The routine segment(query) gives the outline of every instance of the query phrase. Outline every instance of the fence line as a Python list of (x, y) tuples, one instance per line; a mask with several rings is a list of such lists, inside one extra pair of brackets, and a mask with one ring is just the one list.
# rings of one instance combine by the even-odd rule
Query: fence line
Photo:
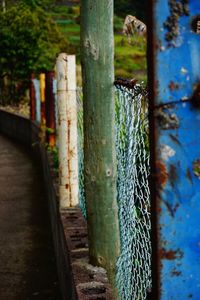
[(146, 90), (140, 84), (130, 83), (123, 85), (116, 82), (116, 139), (117, 159), (118, 163), (117, 170), (118, 177), (117, 184), (120, 229), (121, 243), (121, 254), (118, 260), (117, 267), (117, 283), (122, 300), (145, 300), (151, 287), (151, 250), (150, 231), (151, 227), (150, 220), (150, 193), (148, 183), (149, 167), (148, 121), (147, 113), (148, 111)]
[[(122, 300), (145, 300), (151, 287), (151, 251), (150, 232), (151, 228), (150, 221), (150, 193), (148, 184), (149, 168), (148, 118), (147, 90), (141, 85), (134, 81), (120, 80), (115, 81), (115, 118), (116, 140), (117, 164), (117, 197), (119, 213), (119, 218), (121, 245), (121, 253), (117, 263), (116, 283)], [(83, 214), (86, 218), (86, 209), (84, 185), (84, 154), (83, 147), (84, 143), (83, 126), (83, 97), (81, 88), (77, 88), (76, 93), (77, 117), (78, 143), (79, 184), (79, 204)], [(53, 90), (55, 94), (55, 81)]]
[[(132, 81), (119, 80), (115, 82), (116, 88), (115, 94), (116, 112), (116, 131), (117, 169), (117, 192), (121, 242), (121, 254), (118, 260), (116, 278), (119, 291), (122, 300), (145, 300), (151, 287), (151, 249), (150, 232), (151, 228), (150, 219), (150, 193), (148, 184), (149, 168), (148, 118), (147, 91), (143, 86)], [(80, 206), (85, 217), (86, 215), (85, 201), (84, 194), (83, 167), (83, 140), (82, 119), (83, 121), (82, 96), (80, 89), (77, 94), (77, 100), (79, 107), (78, 113), (79, 141), (79, 172)]]

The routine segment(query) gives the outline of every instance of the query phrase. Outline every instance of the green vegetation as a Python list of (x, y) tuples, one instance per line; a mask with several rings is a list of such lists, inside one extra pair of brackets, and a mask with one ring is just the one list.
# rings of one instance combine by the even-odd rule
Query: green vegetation
[(115, 73), (116, 77), (133, 78), (137, 78), (135, 79), (146, 81), (146, 44), (143, 38), (144, 37), (134, 37), (134, 38), (131, 44), (128, 42), (127, 38), (122, 36), (123, 35), (115, 35)]
[[(55, 5), (55, 0), (20, 0), (16, 1), (6, 0), (6, 12), (0, 11), (0, 51), (1, 55), (0, 60), (0, 88), (1, 104), (3, 99), (10, 99), (15, 102), (25, 93), (30, 75), (33, 72), (37, 73), (50, 70), (54, 68), (56, 54), (63, 51), (72, 54), (76, 54), (78, 66), (78, 82), (81, 83), (80, 52), (80, 6)], [(117, 0), (115, 3), (116, 12), (120, 15), (115, 15), (114, 20), (115, 42), (115, 77), (134, 78), (146, 81), (146, 42), (143, 37), (134, 36), (130, 45), (128, 38), (122, 35), (123, 21), (123, 16), (127, 13), (134, 14), (137, 1), (131, 9), (131, 1)]]
[[(115, 15), (114, 20), (115, 42), (115, 76), (118, 77), (131, 78), (129, 79), (136, 78), (146, 82), (146, 40), (142, 37), (136, 36), (132, 37), (131, 43), (129, 43), (128, 38), (122, 34), (123, 25), (124, 19), (121, 17)], [(56, 6), (52, 14), (52, 16), (60, 28), (62, 33), (65, 35), (69, 42), (67, 50), (68, 53), (75, 53), (77, 56), (77, 61), (80, 65), (80, 10), (78, 6), (74, 7)]]
[(56, 24), (48, 13), (40, 6), (27, 5), (24, 0), (14, 5), (7, 6), (5, 12), (0, 11), (0, 51), (1, 55), (0, 60), (0, 82), (1, 100), (6, 98), (9, 103), (9, 98), (14, 102), (18, 100), (24, 93), (29, 82), (30, 74), (33, 72), (38, 72), (50, 70), (54, 68), (56, 53), (63, 51), (69, 46), (67, 40), (61, 32)]

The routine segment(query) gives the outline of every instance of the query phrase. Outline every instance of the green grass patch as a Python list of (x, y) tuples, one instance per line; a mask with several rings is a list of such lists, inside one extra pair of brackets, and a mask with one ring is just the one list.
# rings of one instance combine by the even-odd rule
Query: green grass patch
[(71, 23), (65, 24), (60, 23), (60, 25), (58, 22), (59, 27), (60, 27), (62, 32), (65, 33), (67, 33), (71, 35), (80, 35), (80, 25)]
[[(135, 78), (139, 80), (146, 81), (146, 42), (143, 37), (137, 36), (132, 37), (130, 44), (128, 38), (122, 35), (123, 23), (123, 19), (117, 16), (114, 16), (114, 30), (115, 34), (114, 38), (115, 44), (115, 77), (131, 78)], [(76, 23), (80, 21), (80, 8), (77, 6), (71, 7), (61, 6), (57, 6), (52, 14), (54, 18), (61, 30), (64, 35), (68, 39), (69, 43), (69, 49), (66, 49), (66, 52), (71, 53), (75, 53), (77, 57), (77, 62), (80, 63), (80, 24)]]

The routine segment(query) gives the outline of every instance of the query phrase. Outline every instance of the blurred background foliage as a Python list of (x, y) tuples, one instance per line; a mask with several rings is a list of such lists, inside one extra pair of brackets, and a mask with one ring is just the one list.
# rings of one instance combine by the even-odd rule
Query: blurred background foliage
[[(29, 79), (32, 72), (37, 73), (53, 70), (57, 53), (64, 51), (65, 52), (77, 55), (77, 71), (78, 83), (81, 84), (80, 51), (80, 0), (71, 1), (47, 0), (0, 0), (3, 4), (0, 8), (0, 103), (8, 102), (13, 103), (17, 102), (24, 97), (26, 91), (29, 83)], [(135, 78), (146, 81), (146, 42), (143, 37), (134, 36), (130, 45), (127, 38), (122, 35), (122, 30), (124, 18), (127, 14), (135, 15), (145, 22), (146, 0), (141, 1), (139, 0), (115, 0), (114, 33), (115, 31), (115, 77)]]

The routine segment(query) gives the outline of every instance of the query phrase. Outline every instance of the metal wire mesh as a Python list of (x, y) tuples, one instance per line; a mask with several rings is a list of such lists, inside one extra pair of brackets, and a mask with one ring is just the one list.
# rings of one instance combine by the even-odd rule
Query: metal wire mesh
[[(148, 121), (147, 114), (147, 94), (145, 90), (141, 85), (137, 84), (130, 88), (117, 84), (116, 89), (115, 101), (116, 105), (116, 147), (118, 164), (117, 169), (118, 174), (117, 185), (121, 246), (121, 254), (117, 263), (117, 272), (116, 276), (117, 284), (120, 294), (121, 300), (145, 300), (147, 296), (147, 292), (151, 287), (151, 272), (150, 268), (151, 256), (150, 229), (150, 195), (148, 183), (149, 167)], [(79, 152), (79, 174), (80, 206), (85, 217), (86, 214), (83, 173), (83, 115), (82, 92), (79, 88), (77, 92), (78, 116)]]
[(150, 193), (148, 184), (149, 166), (148, 122), (147, 115), (147, 96), (144, 88), (137, 83), (132, 89), (117, 84), (116, 99), (116, 145), (118, 165), (117, 168), (118, 173), (117, 186), (121, 243), (121, 254), (117, 263), (117, 284), (120, 294), (122, 300), (146, 300), (147, 293), (151, 286), (151, 259), (150, 226)]
[(76, 96), (77, 94), (77, 108), (78, 136), (78, 154), (79, 174), (79, 204), (82, 211), (83, 216), (86, 218), (86, 209), (85, 200), (84, 181), (84, 158), (83, 145), (84, 141), (83, 134), (83, 97), (82, 90), (83, 89), (79, 88), (77, 90)]

